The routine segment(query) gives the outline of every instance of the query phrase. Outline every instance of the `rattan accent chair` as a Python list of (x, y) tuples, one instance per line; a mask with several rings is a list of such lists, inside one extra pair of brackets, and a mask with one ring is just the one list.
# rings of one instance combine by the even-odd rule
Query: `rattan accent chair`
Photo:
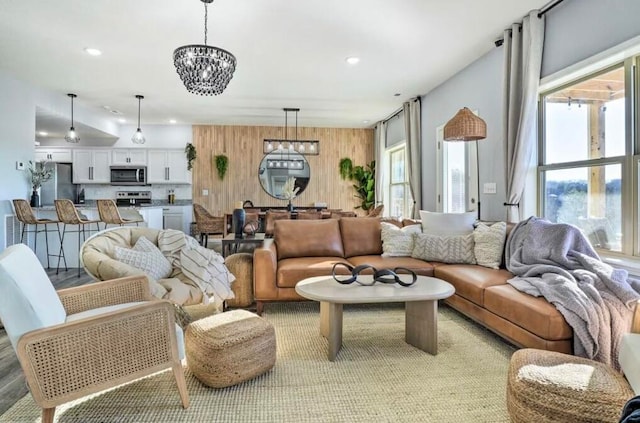
[(225, 217), (215, 217), (202, 206), (198, 204), (193, 204), (193, 209), (196, 222), (196, 226), (197, 230), (200, 235), (200, 244), (206, 247), (208, 244), (208, 235), (225, 235)]
[(110, 199), (98, 199), (96, 201), (100, 219), (104, 224), (104, 229), (106, 229), (109, 224), (122, 226), (126, 224), (131, 224), (135, 223), (137, 227), (140, 222), (143, 222), (143, 219), (123, 219), (119, 212), (116, 204), (114, 200)]
[[(23, 199), (14, 199), (13, 203), (17, 219), (21, 222), (22, 226), (20, 243), (24, 243), (25, 233), (35, 233), (33, 250), (37, 253), (37, 249), (38, 233), (45, 232), (45, 239), (47, 259), (47, 268), (50, 268), (50, 257), (58, 257), (54, 254), (50, 254), (49, 249), (48, 233), (53, 231), (57, 233), (59, 241), (62, 242), (59, 227), (59, 220), (43, 219), (38, 219), (34, 214), (29, 202)], [(56, 226), (55, 230), (50, 230), (48, 226), (50, 224), (55, 224)], [(38, 225), (42, 225), (42, 229), (38, 229)], [(34, 228), (30, 230), (29, 226), (34, 226)], [(65, 260), (65, 268), (66, 266), (66, 258)]]
[(182, 329), (175, 324), (174, 306), (167, 301), (152, 301), (146, 276), (134, 276), (65, 289), (56, 292), (34, 253), (22, 243), (5, 249), (0, 255), (0, 317), (25, 375), (28, 386), (35, 403), (42, 408), (42, 423), (53, 423), (56, 406), (129, 382), (165, 369), (172, 368), (183, 407), (189, 407), (189, 399), (181, 359), (185, 355)]
[[(82, 218), (71, 200), (65, 199), (54, 200), (54, 202), (59, 221), (63, 224), (63, 228), (60, 245), (60, 250), (58, 256), (57, 273), (59, 272), (60, 266), (60, 258), (64, 258), (65, 270), (67, 270), (66, 259), (64, 252), (64, 238), (66, 233), (78, 233), (78, 251), (80, 251), (81, 240), (80, 239), (80, 234), (82, 234), (85, 242), (87, 238), (85, 226), (95, 223), (97, 231), (100, 232), (99, 224), (100, 220), (91, 220)], [(78, 255), (78, 278), (81, 274), (81, 270), (80, 255)], [(77, 225), (76, 230), (71, 229), (67, 229), (67, 225)]]
[(265, 217), (265, 237), (272, 237), (274, 232), (274, 225), (276, 220), (289, 219), (291, 218), (291, 213), (287, 211), (273, 210), (267, 210)]

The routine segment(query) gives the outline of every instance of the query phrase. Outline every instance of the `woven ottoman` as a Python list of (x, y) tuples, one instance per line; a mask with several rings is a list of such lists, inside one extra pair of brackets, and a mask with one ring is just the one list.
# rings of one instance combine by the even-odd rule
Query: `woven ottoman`
[(512, 422), (522, 423), (567, 422), (617, 422), (627, 400), (633, 397), (634, 393), (623, 376), (612, 368), (604, 364), (587, 359), (555, 352), (533, 349), (523, 349), (515, 352), (511, 358), (507, 384), (507, 407)]
[(232, 284), (232, 290), (236, 298), (225, 300), (228, 307), (249, 307), (253, 302), (253, 255), (248, 253), (237, 253), (229, 256), (225, 259), (225, 264), (236, 279)]
[(273, 326), (263, 318), (245, 310), (235, 310), (204, 318), (188, 325), (185, 335), (185, 346), (187, 362), (189, 368), (196, 378), (206, 385), (215, 388), (222, 388), (234, 385), (253, 378), (268, 371), (274, 366), (276, 359), (276, 347), (275, 332)]

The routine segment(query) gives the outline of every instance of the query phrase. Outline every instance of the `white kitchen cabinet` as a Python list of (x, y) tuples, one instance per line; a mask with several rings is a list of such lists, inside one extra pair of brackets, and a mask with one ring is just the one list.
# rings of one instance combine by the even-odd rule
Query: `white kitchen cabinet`
[(44, 160), (52, 162), (66, 162), (64, 163), (72, 162), (72, 149), (35, 149), (35, 160), (38, 161)]
[(110, 183), (110, 171), (111, 155), (109, 150), (77, 150), (73, 149), (73, 183), (79, 184), (80, 183), (90, 184), (95, 183)]
[(163, 229), (172, 229), (179, 230), (189, 235), (190, 233), (190, 226), (192, 219), (191, 206), (163, 206)]
[(147, 166), (147, 149), (113, 149), (112, 152), (112, 165), (138, 165)]
[(191, 184), (191, 172), (187, 170), (187, 163), (186, 156), (183, 150), (148, 150), (148, 163), (147, 174), (148, 172), (147, 182), (153, 184)]

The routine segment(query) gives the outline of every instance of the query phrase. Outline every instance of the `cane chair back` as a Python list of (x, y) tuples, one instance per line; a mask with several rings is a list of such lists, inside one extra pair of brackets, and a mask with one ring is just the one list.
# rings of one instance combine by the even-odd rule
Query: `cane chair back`
[(29, 203), (23, 199), (14, 199), (13, 203), (16, 215), (19, 221), (25, 224), (37, 224), (38, 222)]
[(65, 199), (59, 200), (54, 200), (55, 207), (58, 218), (62, 223), (75, 225), (87, 223), (87, 220), (81, 218), (76, 208), (71, 200)]

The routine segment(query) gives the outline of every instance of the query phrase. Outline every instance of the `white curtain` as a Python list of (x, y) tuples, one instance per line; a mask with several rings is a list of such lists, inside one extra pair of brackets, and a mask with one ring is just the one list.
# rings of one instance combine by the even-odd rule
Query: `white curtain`
[(413, 204), (410, 218), (415, 219), (419, 217), (419, 211), (421, 207), (421, 191), (422, 193), (421, 175), (421, 103), (419, 97), (403, 104), (404, 118), (406, 141), (407, 173), (411, 195), (413, 199)]
[(384, 203), (384, 178), (385, 170), (384, 163), (386, 144), (387, 121), (381, 121), (376, 124), (374, 135), (374, 157), (376, 162), (375, 183), (375, 204), (379, 205)]
[(507, 222), (517, 222), (523, 218), (519, 205), (525, 188), (527, 169), (537, 144), (537, 106), (545, 27), (544, 16), (538, 17), (539, 11), (535, 10), (523, 19), (522, 24), (515, 24), (504, 32), (504, 74), (503, 135), (506, 142), (506, 164), (507, 200)]

